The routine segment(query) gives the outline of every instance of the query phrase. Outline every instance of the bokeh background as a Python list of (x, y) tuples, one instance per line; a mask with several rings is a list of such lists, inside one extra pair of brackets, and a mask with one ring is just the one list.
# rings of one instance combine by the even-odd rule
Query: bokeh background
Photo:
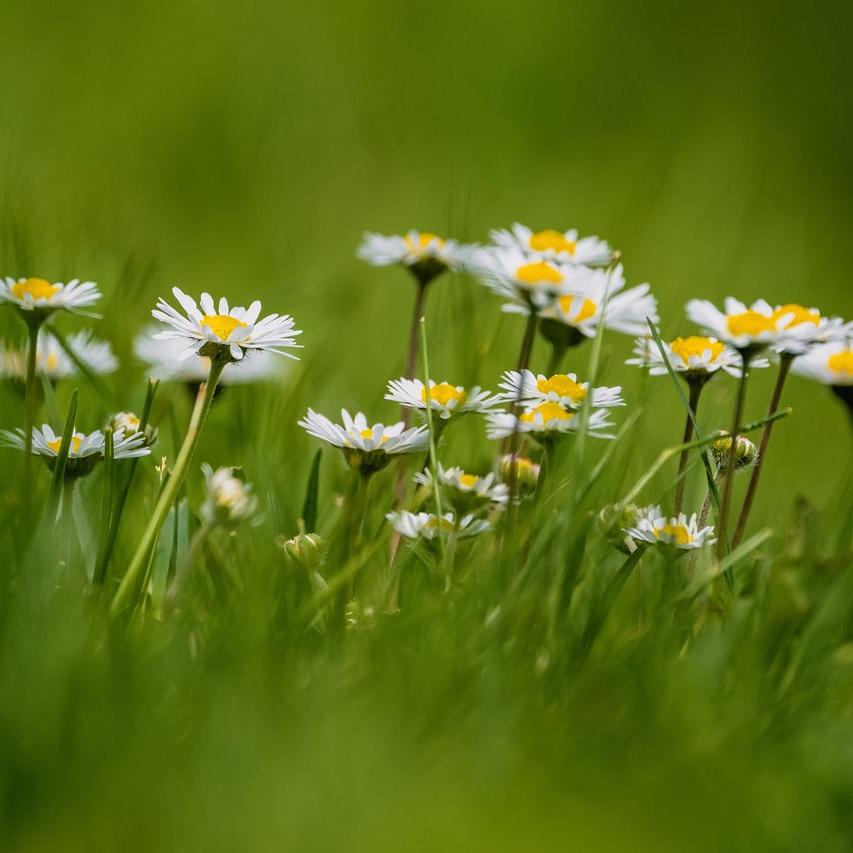
[[(630, 284), (649, 281), (659, 299), (665, 336), (687, 332), (682, 305), (692, 296), (802, 302), (853, 319), (848, 254), (853, 224), (852, 87), (848, 4), (629, 2), (335, 0), (323, 3), (134, 0), (128, 2), (10, 0), (0, 6), (0, 265), (3, 274), (96, 279), (106, 294), (98, 334), (110, 338), (128, 365), (109, 384), (122, 406), (137, 406), (142, 392), (129, 344), (159, 295), (176, 283), (192, 294), (205, 289), (296, 315), (307, 349), (292, 373), (300, 400), (332, 415), (343, 404), (389, 419), (395, 408), (382, 400), (385, 382), (400, 373), (413, 290), (404, 271), (371, 269), (354, 258), (362, 231), (400, 232), (412, 227), (475, 241), (515, 221), (602, 235), (622, 250)], [(257, 777), (257, 764), (269, 760), (266, 728), (253, 731), (250, 696), (238, 710), (225, 701), (191, 753), (168, 756), (195, 767), (186, 788), (161, 793), (170, 819), (204, 850), (261, 844), (266, 825), (294, 839), (312, 836), (343, 848), (393, 832), (413, 849), (423, 845), (422, 826), (463, 843), (531, 849), (574, 823), (578, 849), (722, 849), (678, 813), (683, 798), (701, 815), (706, 796), (714, 796), (711, 818), (722, 826), (743, 806), (761, 833), (783, 842), (787, 804), (795, 803), (818, 823), (825, 805), (776, 777), (770, 760), (759, 777), (743, 775), (737, 755), (706, 759), (707, 775), (681, 787), (695, 754), (682, 757), (651, 785), (637, 766), (654, 763), (671, 736), (664, 726), (636, 747), (630, 776), (613, 776), (629, 743), (600, 739), (566, 753), (585, 783), (564, 799), (558, 760), (540, 773), (527, 764), (514, 793), (510, 760), (500, 790), (489, 787), (501, 751), (479, 765), (450, 748), (435, 765), (419, 763), (417, 791), (380, 776), (368, 780), (387, 807), (366, 811), (359, 767), (423, 762), (423, 752), (407, 752), (411, 731), (399, 716), (354, 715), (347, 727), (315, 703), (302, 750), (282, 755), (308, 775)], [(785, 396), (795, 415), (777, 428), (754, 523), (785, 516), (796, 492), (821, 505), (837, 499), (839, 452), (847, 452), (844, 413), (825, 390), (794, 377)], [(434, 287), (428, 312), (435, 375), (490, 387), (512, 362), (521, 332), (519, 319), (500, 315), (498, 300), (469, 279), (450, 276)], [(289, 416), (253, 431), (254, 411), (242, 411), (246, 442), (209, 453), (219, 465), (236, 460), (259, 474), (270, 441), (307, 463), (315, 445), (297, 430)], [(681, 410), (666, 379), (652, 380), (633, 465), (640, 469), (680, 432)], [(47, 695), (19, 713), (31, 715), (34, 763), (17, 768), (13, 804), (26, 817), (28, 785), (45, 785), (38, 771), (62, 754), (62, 740), (40, 742), (41, 731), (61, 732)], [(181, 743), (184, 709), (146, 708), (145, 679), (159, 677), (154, 662), (135, 695), (117, 702), (143, 732), (150, 712)], [(79, 789), (130, 791), (148, 745), (142, 740), (109, 745), (127, 755), (122, 775), (70, 780)], [(614, 334), (605, 339), (605, 384), (624, 384), (628, 401), (640, 393), (639, 372), (622, 365), (632, 341)], [(457, 689), (451, 676), (437, 685), (409, 684), (413, 728), (440, 708), (443, 689)], [(721, 381), (702, 403), (709, 427), (726, 421), (732, 384)], [(756, 373), (747, 414), (762, 416), (773, 378)], [(60, 849), (44, 817), (26, 849)], [(224, 829), (215, 811), (231, 795), (245, 820)], [(66, 827), (77, 821), (73, 803), (58, 796), (54, 818)], [(589, 683), (591, 720), (609, 698)], [(697, 699), (694, 727), (713, 741)], [(156, 837), (156, 826), (142, 821), (136, 843)], [(240, 666), (225, 655), (232, 686), (242, 678)], [(18, 335), (11, 312), (5, 312), (0, 331)], [(84, 831), (97, 839), (100, 825), (94, 810)], [(569, 365), (582, 373), (589, 353), (583, 349)], [(532, 732), (528, 752), (552, 749)], [(406, 818), (415, 804), (425, 817), (413, 827)], [(287, 500), (298, 510), (303, 477)], [(447, 777), (473, 792), (463, 802)], [(204, 800), (191, 797), (193, 783), (207, 785)], [(331, 769), (343, 741), (346, 767)], [(68, 753), (74, 767), (87, 767), (86, 755)], [(522, 822), (495, 820), (504, 807)], [(52, 636), (57, 656), (66, 651), (61, 634)], [(613, 798), (600, 815), (586, 807)], [(476, 720), (480, 736), (496, 721)]]

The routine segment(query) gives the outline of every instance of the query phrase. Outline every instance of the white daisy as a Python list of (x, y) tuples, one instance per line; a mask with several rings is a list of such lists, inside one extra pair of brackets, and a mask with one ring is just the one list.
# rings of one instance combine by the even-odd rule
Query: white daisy
[(252, 487), (241, 475), (241, 469), (234, 467), (221, 467), (215, 470), (207, 463), (203, 463), (201, 467), (205, 478), (206, 498), (200, 509), (201, 518), (209, 524), (232, 524), (249, 518), (257, 512), (257, 497), (252, 494)]
[(215, 354), (224, 355), (226, 348), (232, 360), (240, 361), (246, 351), (268, 351), (295, 358), (292, 354), (284, 352), (281, 348), (301, 348), (294, 340), (302, 331), (295, 329), (295, 321), (288, 315), (271, 314), (258, 321), (262, 304), (256, 300), (247, 308), (237, 306), (231, 307), (223, 296), (216, 306), (210, 294), (202, 293), (200, 300), (201, 312), (193, 298), (185, 294), (176, 286), (171, 291), (188, 316), (182, 315), (161, 298), (152, 312), (154, 318), (172, 327), (153, 336), (159, 340), (182, 340), (186, 342), (185, 350), (179, 358), (187, 358), (195, 354), (209, 356)]
[[(484, 476), (467, 473), (460, 467), (444, 468), (439, 462), (439, 473), (438, 480), (442, 487), (452, 490), (457, 493), (456, 498), (471, 499), (485, 503), (492, 503), (502, 508), (508, 501), (508, 487), (503, 483), (498, 482), (495, 475), (491, 473)], [(433, 477), (430, 469), (414, 474), (414, 480), (419, 484), (431, 489), (433, 484)]]
[(721, 311), (708, 300), (692, 299), (686, 305), (686, 311), (689, 319), (720, 340), (739, 350), (755, 350), (767, 345), (779, 343), (792, 317), (792, 313), (780, 314), (764, 300), (755, 301), (749, 308), (743, 303), (731, 297), (727, 297), (724, 302), (725, 311)]
[(353, 418), (345, 408), (341, 413), (343, 426), (338, 425), (309, 408), (307, 415), (297, 423), (311, 435), (342, 449), (349, 465), (366, 473), (372, 473), (386, 466), (393, 455), (421, 452), (427, 450), (429, 439), (428, 432), (425, 426), (405, 430), (402, 421), (388, 427), (382, 424), (370, 426), (364, 414), (359, 412)]
[[(694, 379), (708, 378), (720, 370), (736, 377), (741, 375), (742, 358), (737, 351), (712, 337), (690, 336), (685, 338), (679, 337), (669, 342), (662, 342), (667, 357), (674, 372), (684, 374), (688, 380)], [(625, 364), (647, 367), (651, 375), (664, 375), (668, 372), (658, 344), (649, 336), (636, 338), (633, 358), (626, 360)], [(770, 366), (765, 358), (754, 358), (749, 367), (758, 368)]]
[[(148, 376), (162, 380), (197, 384), (207, 380), (210, 368), (210, 358), (198, 355), (191, 355), (180, 360), (187, 348), (184, 339), (162, 340), (154, 339), (159, 327), (148, 326), (134, 339), (134, 352), (139, 359), (146, 364)], [(219, 385), (231, 385), (273, 381), (282, 374), (281, 362), (274, 353), (264, 350), (248, 350), (239, 364), (228, 363), (220, 374)]]
[(793, 372), (823, 384), (837, 388), (848, 388), (853, 386), (853, 342), (840, 340), (816, 346), (794, 360), (792, 367)]
[(418, 279), (424, 284), (447, 269), (456, 270), (462, 269), (467, 263), (473, 247), (450, 239), (445, 239), (432, 233), (411, 230), (405, 236), (393, 235), (386, 236), (371, 232), (365, 232), (362, 242), (357, 251), (358, 258), (376, 266), (384, 266), (400, 264), (411, 269)]
[(510, 230), (500, 229), (491, 231), (491, 238), (496, 245), (505, 248), (516, 248), (528, 254), (548, 260), (590, 266), (605, 266), (612, 262), (614, 252), (607, 242), (595, 236), (579, 238), (577, 230), (573, 229), (563, 232), (551, 229), (534, 232), (526, 226), (516, 222)]
[(460, 538), (464, 538), (474, 536), (490, 529), (491, 525), (487, 520), (475, 519), (473, 515), (465, 515), (457, 524), (453, 513), (447, 513), (440, 517), (433, 514), (423, 512), (413, 513), (406, 511), (386, 513), (386, 518), (398, 533), (410, 539), (422, 538), (428, 540), (432, 540), (438, 537), (442, 532)]
[[(499, 386), (505, 393), (497, 396), (500, 401), (513, 404), (517, 401), (526, 406), (533, 406), (545, 402), (556, 403), (567, 408), (579, 408), (586, 398), (590, 383), (578, 383), (576, 373), (556, 374), (548, 378), (543, 374), (534, 374), (529, 370), (525, 370), (520, 373), (516, 371), (506, 371)], [(597, 387), (593, 389), (591, 405), (595, 408), (605, 408), (626, 405), (621, 396), (621, 385), (612, 387)]]
[[(67, 343), (79, 360), (86, 364), (94, 374), (107, 374), (117, 370), (118, 363), (109, 342), (94, 339), (89, 331), (80, 331), (67, 337)], [(57, 380), (77, 374), (77, 368), (74, 362), (53, 336), (43, 329), (39, 333), (36, 356), (36, 371), (52, 380)], [(0, 342), (0, 377), (24, 380), (26, 373), (26, 351), (8, 347)]]
[[(445, 381), (438, 383), (429, 379), (429, 399), (431, 408), (439, 414), (442, 419), (449, 419), (452, 415), (474, 412), (483, 412), (495, 407), (499, 400), (486, 391), (482, 391), (478, 385), (467, 390), (462, 386), (455, 386)], [(385, 399), (407, 407), (426, 411), (427, 406), (427, 390), (422, 380), (401, 378), (389, 382)]]
[(840, 317), (824, 317), (817, 308), (808, 308), (792, 303), (774, 307), (774, 316), (780, 319), (781, 331), (779, 340), (775, 347), (777, 352), (794, 356), (801, 355), (814, 345), (849, 338), (853, 333), (853, 323), (847, 323)]
[(635, 524), (624, 531), (635, 541), (672, 546), (681, 550), (693, 550), (716, 542), (713, 526), (698, 528), (697, 517), (695, 513), (689, 519), (683, 512), (676, 518), (669, 518), (663, 515), (660, 506), (650, 506), (641, 510)]
[(29, 277), (16, 279), (11, 277), (0, 279), (0, 302), (6, 301), (25, 311), (47, 313), (62, 309), (80, 313), (80, 309), (90, 306), (100, 299), (101, 295), (96, 284), (92, 282), (81, 282), (75, 279), (67, 283), (58, 282), (52, 283), (45, 279)]
[[(517, 417), (513, 413), (497, 412), (487, 414), (487, 436), (491, 439), (502, 439), (511, 435), (515, 432), (528, 434), (540, 441), (548, 441), (568, 432), (575, 432), (581, 427), (582, 417), (557, 403), (547, 402), (526, 409)], [(598, 438), (615, 438), (611, 434), (602, 431), (614, 425), (608, 419), (608, 412), (604, 410), (595, 410), (590, 413), (587, 423), (587, 434)]]

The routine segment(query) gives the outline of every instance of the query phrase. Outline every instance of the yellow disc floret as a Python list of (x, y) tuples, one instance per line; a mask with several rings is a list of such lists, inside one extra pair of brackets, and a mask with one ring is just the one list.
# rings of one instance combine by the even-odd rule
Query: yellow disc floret
[(468, 489), (474, 488), (477, 484), (478, 478), (476, 475), (464, 473), (459, 476), (459, 482), (461, 487)]
[(776, 319), (772, 316), (767, 316), (753, 310), (748, 310), (741, 313), (730, 315), (727, 319), (727, 326), (730, 333), (736, 335), (756, 336), (765, 332), (771, 332), (776, 330)]
[(49, 301), (61, 288), (41, 278), (27, 278), (13, 284), (11, 289), (13, 293), (18, 299), (23, 300), (27, 294), (30, 296), (34, 302), (41, 301)]
[(665, 535), (674, 541), (678, 545), (684, 545), (692, 543), (692, 537), (686, 525), (682, 524), (672, 524), (670, 523), (665, 525), (660, 529), (655, 528), (655, 536)]
[(586, 398), (587, 390), (583, 386), (571, 379), (570, 375), (558, 374), (546, 379), (537, 379), (537, 389), (543, 394), (547, 395), (553, 393), (557, 395), (561, 398), (568, 398), (574, 403), (579, 404)]
[(200, 325), (207, 326), (221, 341), (227, 341), (235, 329), (247, 327), (246, 323), (232, 316), (220, 314), (218, 315), (206, 315), (201, 318)]
[(829, 357), (827, 361), (827, 366), (831, 371), (848, 376), (853, 376), (853, 349), (848, 348)]
[(707, 337), (697, 336), (691, 336), (686, 338), (677, 338), (670, 343), (670, 350), (683, 361), (685, 365), (689, 365), (691, 356), (701, 358), (706, 351), (710, 351), (709, 361), (714, 362), (724, 351), (724, 344)]
[(574, 323), (580, 323), (592, 317), (596, 314), (597, 308), (596, 303), (592, 300), (588, 298), (584, 298), (579, 307), (575, 316), (572, 316), (572, 309), (576, 302), (580, 302), (580, 297), (574, 297), (570, 295), (562, 295), (559, 300), (560, 308), (563, 314)]
[(436, 530), (440, 529), (446, 531), (451, 531), (455, 528), (452, 522), (445, 518), (432, 517), (424, 524), (425, 528), (432, 530)]
[[(70, 454), (74, 454), (78, 453), (82, 442), (82, 436), (78, 434), (73, 434), (71, 440), (69, 451)], [(58, 454), (62, 443), (62, 436), (47, 442), (48, 446), (54, 453)]]
[(557, 252), (565, 252), (571, 255), (575, 253), (577, 245), (575, 241), (567, 239), (561, 232), (551, 229), (547, 229), (532, 234), (529, 240), (530, 248), (538, 252), (552, 251)]
[(408, 250), (415, 254), (419, 254), (423, 252), (434, 242), (439, 248), (445, 246), (445, 241), (435, 234), (427, 232), (422, 232), (414, 239), (409, 235), (404, 236), (404, 241)]
[(811, 323), (815, 325), (819, 325), (821, 317), (820, 312), (815, 309), (809, 309), (797, 304), (786, 304), (776, 309), (773, 313), (773, 317), (777, 322), (787, 315), (790, 317), (784, 328), (789, 329), (804, 323)]
[(437, 403), (441, 406), (447, 406), (454, 401), (458, 407), (463, 405), (466, 402), (467, 394), (464, 389), (459, 389), (446, 382), (434, 384), (428, 391), (426, 386), (423, 386), (421, 392), (421, 400), (425, 403), (429, 400)]
[(560, 284), (563, 280), (563, 276), (559, 269), (551, 264), (541, 261), (522, 265), (516, 269), (516, 277), (519, 281), (529, 285), (554, 284)]
[[(360, 431), (360, 435), (362, 439), (367, 440), (373, 437), (373, 429), (365, 429)], [(385, 444), (388, 440), (388, 436), (383, 434), (380, 440), (380, 446)]]
[(573, 417), (573, 413), (568, 411), (563, 407), (557, 403), (551, 402), (546, 402), (524, 413), (520, 417), (521, 421), (527, 423), (535, 423), (539, 416), (545, 424), (551, 421), (568, 421)]

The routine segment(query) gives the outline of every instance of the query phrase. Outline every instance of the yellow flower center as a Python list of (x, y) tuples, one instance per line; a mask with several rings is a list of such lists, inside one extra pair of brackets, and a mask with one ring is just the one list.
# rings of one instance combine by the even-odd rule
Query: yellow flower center
[(476, 475), (464, 473), (459, 476), (459, 481), (462, 486), (466, 488), (472, 488), (476, 485), (478, 478)]
[[(361, 438), (366, 440), (371, 438), (373, 435), (373, 429), (365, 429), (360, 431)], [(383, 434), (380, 440), (380, 446), (385, 444), (388, 440), (388, 436)]]
[(575, 241), (567, 239), (561, 232), (551, 229), (548, 229), (531, 234), (529, 241), (530, 248), (541, 253), (550, 250), (557, 252), (566, 252), (572, 256), (575, 252), (577, 245)]
[(773, 313), (773, 318), (777, 321), (786, 315), (792, 315), (785, 328), (789, 329), (804, 323), (811, 323), (815, 325), (819, 325), (821, 317), (819, 311), (807, 309), (801, 305), (795, 304), (786, 304), (776, 309)]
[(752, 310), (748, 310), (738, 314), (730, 315), (727, 319), (727, 326), (730, 333), (734, 335), (757, 335), (764, 332), (775, 331), (776, 327), (776, 319), (772, 316), (768, 317), (758, 312)]
[(853, 374), (853, 349), (847, 349), (830, 356), (827, 361), (827, 366), (831, 371), (849, 376)]
[(34, 301), (43, 300), (50, 300), (61, 288), (41, 278), (28, 278), (12, 284), (12, 292), (19, 299), (23, 300), (26, 294), (30, 295)]
[(579, 323), (594, 316), (597, 310), (597, 307), (594, 301), (588, 298), (583, 299), (579, 309), (577, 309), (577, 313), (572, 319), (571, 314), (573, 305), (578, 297), (574, 297), (570, 295), (564, 295), (559, 298), (559, 303), (561, 310), (564, 314), (575, 322)]
[(550, 264), (542, 261), (522, 265), (516, 269), (516, 278), (523, 283), (531, 285), (548, 284), (558, 284), (563, 282), (563, 275), (557, 268)]
[(555, 420), (566, 421), (570, 420), (574, 415), (557, 403), (551, 402), (546, 402), (524, 413), (520, 417), (520, 421), (528, 423), (534, 423), (539, 414), (545, 423)]
[(563, 398), (569, 398), (575, 403), (580, 403), (585, 399), (587, 391), (583, 386), (573, 380), (568, 375), (558, 374), (546, 379), (541, 379), (537, 380), (537, 388), (541, 393), (546, 394), (554, 393)]
[(694, 356), (701, 357), (705, 351), (710, 350), (710, 361), (716, 360), (724, 350), (724, 344), (706, 337), (698, 336), (691, 336), (686, 338), (677, 338), (670, 343), (670, 348), (685, 364), (689, 364), (689, 359)]
[[(82, 437), (76, 434), (74, 434), (71, 439), (69, 453), (78, 453), (82, 442)], [(48, 446), (53, 452), (58, 454), (60, 447), (61, 447), (62, 437), (60, 436), (54, 440), (47, 442)]]
[(441, 529), (447, 531), (453, 531), (453, 523), (444, 518), (431, 517), (424, 526), (429, 529)]
[(659, 537), (662, 533), (673, 539), (677, 545), (684, 545), (692, 542), (692, 537), (686, 525), (680, 524), (667, 524), (660, 530), (655, 529), (655, 536)]
[(445, 246), (445, 240), (432, 233), (426, 232), (422, 232), (414, 239), (409, 235), (404, 236), (404, 241), (408, 250), (413, 253), (418, 254), (426, 250), (429, 245), (434, 242), (440, 247)]
[(51, 352), (44, 361), (44, 369), (48, 371), (54, 371), (58, 366), (59, 359), (57, 353)]
[(221, 341), (226, 341), (235, 329), (248, 326), (245, 322), (229, 315), (218, 314), (220, 315), (206, 315), (202, 317), (200, 325), (208, 327)]
[(467, 393), (463, 390), (459, 390), (447, 382), (442, 382), (430, 387), (428, 392), (426, 385), (422, 388), (421, 395), (422, 402), (426, 403), (428, 398), (432, 401), (436, 402), (443, 406), (447, 406), (451, 401), (456, 401), (458, 406), (463, 405), (467, 397)]

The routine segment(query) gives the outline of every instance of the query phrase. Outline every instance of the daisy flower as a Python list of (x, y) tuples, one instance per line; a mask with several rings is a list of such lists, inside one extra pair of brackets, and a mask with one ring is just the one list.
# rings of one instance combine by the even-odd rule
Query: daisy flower
[(428, 397), (431, 408), (443, 419), (447, 420), (454, 414), (461, 414), (473, 412), (484, 412), (498, 404), (499, 400), (488, 392), (481, 391), (479, 385), (467, 390), (462, 386), (455, 386), (445, 381), (438, 383), (429, 379), (429, 393), (422, 380), (401, 378), (389, 382), (385, 399), (399, 404), (404, 407), (426, 411)]
[(29, 277), (16, 279), (11, 277), (0, 279), (0, 302), (7, 301), (21, 310), (46, 315), (60, 309), (81, 313), (80, 309), (90, 306), (99, 300), (101, 295), (96, 284), (92, 282), (81, 282), (75, 279), (67, 283), (58, 282), (52, 283), (45, 279)]
[(200, 509), (200, 516), (209, 525), (218, 524), (229, 525), (251, 518), (257, 511), (257, 497), (252, 494), (252, 487), (242, 476), (241, 469), (234, 467), (221, 467), (215, 470), (207, 462), (201, 465), (206, 487), (206, 498)]
[[(117, 370), (118, 363), (109, 342), (94, 339), (89, 331), (80, 331), (69, 336), (67, 340), (68, 345), (79, 359), (95, 374), (107, 374)], [(77, 368), (75, 364), (53, 336), (43, 330), (39, 333), (36, 356), (36, 372), (41, 374), (52, 380), (57, 380), (77, 374)], [(24, 380), (26, 376), (26, 351), (8, 347), (0, 343), (0, 376), (12, 379)]]
[(853, 416), (853, 344), (849, 341), (837, 341), (816, 346), (794, 360), (792, 367), (793, 372), (831, 387), (834, 393), (846, 404)]
[[(74, 431), (70, 443), (66, 469), (66, 477), (70, 478), (82, 476), (89, 473), (97, 462), (104, 458), (105, 438), (103, 431), (97, 430), (88, 434)], [(113, 436), (113, 454), (115, 460), (141, 457), (151, 454), (144, 435), (138, 432), (127, 434), (118, 429)], [(45, 424), (40, 428), (34, 427), (32, 431), (32, 454), (45, 457), (51, 469), (60, 449), (62, 440), (62, 433), (57, 435), (49, 425)], [(14, 431), (0, 430), (0, 446), (21, 450), (25, 450), (25, 436), (22, 428)]]
[(255, 301), (247, 308), (236, 306), (232, 308), (223, 296), (216, 305), (209, 293), (202, 293), (200, 300), (201, 311), (193, 298), (185, 294), (177, 287), (172, 287), (172, 293), (186, 313), (186, 317), (161, 298), (152, 312), (153, 317), (172, 328), (154, 334), (156, 340), (179, 340), (185, 342), (185, 347), (178, 360), (194, 355), (225, 357), (233, 361), (240, 361), (247, 351), (268, 351), (295, 358), (292, 354), (284, 352), (282, 348), (300, 348), (295, 339), (302, 332), (294, 328), (294, 319), (288, 315), (271, 314), (260, 320), (261, 302)]
[[(134, 339), (134, 353), (146, 366), (148, 376), (162, 380), (198, 384), (207, 380), (210, 369), (210, 359), (196, 354), (180, 360), (186, 349), (184, 339), (160, 340), (154, 338), (159, 328), (149, 325)], [(273, 381), (281, 375), (281, 363), (274, 353), (263, 350), (248, 350), (239, 364), (229, 363), (223, 368), (218, 385), (231, 385)]]
[(779, 341), (774, 348), (781, 354), (800, 356), (814, 345), (849, 338), (853, 333), (853, 323), (846, 323), (841, 317), (825, 318), (817, 308), (808, 308), (792, 303), (774, 307), (774, 316), (778, 318), (782, 328)]
[(509, 229), (499, 229), (491, 231), (491, 237), (494, 243), (503, 248), (515, 248), (531, 255), (564, 263), (592, 266), (605, 266), (612, 262), (614, 252), (608, 243), (595, 236), (579, 237), (576, 229), (561, 231), (550, 229), (535, 232), (524, 224), (516, 223)]
[[(721, 370), (735, 377), (741, 377), (742, 358), (737, 351), (713, 337), (689, 336), (684, 338), (678, 337), (669, 342), (662, 342), (668, 360), (674, 372), (682, 375), (688, 381), (707, 379)], [(651, 375), (665, 375), (667, 371), (665, 361), (657, 344), (650, 336), (636, 338), (634, 350), (635, 357), (626, 360), (625, 364), (647, 367)], [(766, 367), (770, 364), (766, 359), (756, 358), (751, 363), (751, 367)]]
[[(513, 413), (495, 412), (487, 414), (487, 436), (491, 439), (501, 439), (511, 436), (514, 432), (531, 434), (536, 440), (545, 442), (558, 437), (563, 434), (578, 431), (583, 419), (576, 416), (576, 412), (569, 410), (555, 402), (546, 402), (526, 409), (517, 417)], [(614, 425), (607, 420), (608, 414), (605, 410), (595, 410), (590, 413), (587, 423), (587, 434), (598, 438), (612, 438), (615, 436), (602, 431)]]
[(728, 296), (724, 302), (724, 311), (720, 311), (714, 304), (707, 300), (694, 299), (687, 302), (686, 309), (688, 318), (721, 341), (741, 351), (755, 351), (765, 346), (792, 340), (793, 328), (802, 324), (802, 320), (789, 330), (788, 325), (795, 320), (794, 311), (780, 313), (764, 300), (758, 300), (748, 307), (742, 302)]
[(381, 470), (391, 461), (391, 456), (426, 451), (429, 441), (427, 427), (417, 427), (406, 430), (402, 421), (390, 426), (379, 424), (370, 426), (364, 414), (359, 412), (353, 418), (345, 408), (341, 413), (343, 427), (309, 408), (307, 415), (297, 423), (311, 435), (342, 449), (347, 462), (353, 468), (368, 474)]
[[(578, 383), (576, 373), (558, 374), (547, 377), (543, 374), (534, 374), (529, 370), (519, 371), (506, 371), (499, 386), (505, 392), (497, 397), (500, 402), (513, 403), (519, 402), (523, 405), (530, 406), (548, 402), (558, 404), (564, 408), (575, 409), (582, 405), (587, 396), (589, 383)], [(621, 396), (621, 386), (593, 388), (591, 404), (594, 408), (605, 408), (626, 405)]]
[(422, 512), (416, 513), (403, 511), (386, 513), (386, 518), (397, 532), (406, 537), (412, 539), (422, 538), (428, 540), (432, 540), (438, 537), (442, 532), (461, 538), (474, 536), (492, 528), (488, 521), (474, 519), (473, 515), (466, 515), (457, 523), (453, 513), (447, 513), (440, 517), (433, 514)]
[(684, 513), (679, 514), (677, 518), (669, 518), (663, 515), (660, 506), (650, 506), (640, 511), (636, 523), (625, 530), (626, 534), (637, 542), (641, 542), (671, 546), (681, 550), (693, 550), (716, 542), (713, 526), (698, 528), (697, 517), (695, 513), (688, 519)]
[(440, 237), (432, 233), (413, 230), (402, 236), (396, 235), (387, 236), (365, 231), (362, 242), (357, 251), (357, 257), (375, 266), (386, 266), (399, 264), (409, 268), (421, 284), (426, 284), (436, 276), (448, 269), (457, 270), (465, 266), (472, 248), (453, 240)]
[[(482, 476), (465, 472), (462, 468), (457, 466), (445, 468), (439, 463), (439, 472), (438, 479), (441, 486), (454, 492), (455, 496), (454, 504), (471, 502), (476, 503), (492, 503), (500, 507), (505, 506), (508, 500), (508, 487), (503, 483), (497, 481), (496, 476), (492, 473)], [(433, 478), (430, 468), (414, 475), (415, 482), (432, 490)]]

